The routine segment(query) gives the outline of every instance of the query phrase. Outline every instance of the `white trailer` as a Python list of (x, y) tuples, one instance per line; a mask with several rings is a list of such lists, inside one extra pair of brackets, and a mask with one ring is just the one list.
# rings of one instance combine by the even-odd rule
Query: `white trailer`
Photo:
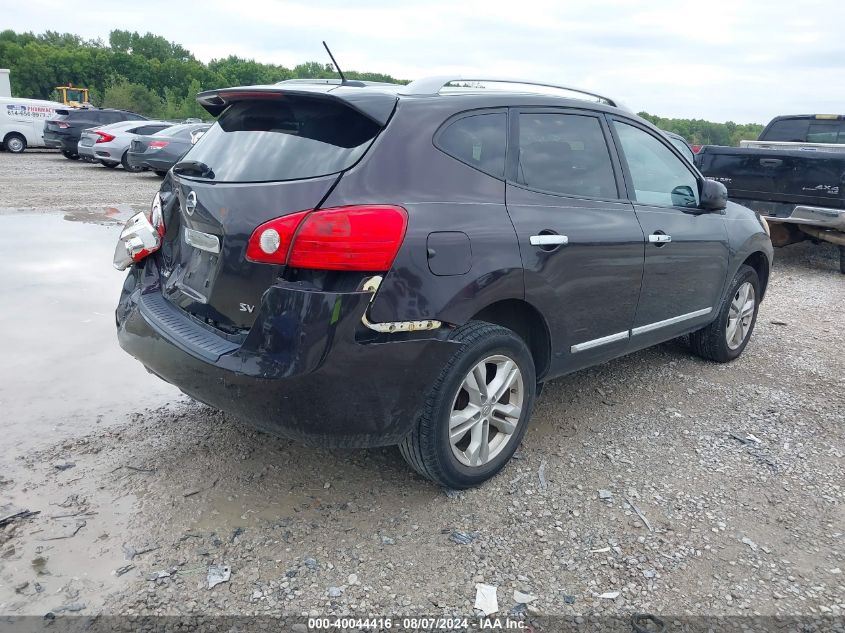
[(11, 97), (10, 74), (10, 69), (0, 69), (0, 98), (5, 97)]

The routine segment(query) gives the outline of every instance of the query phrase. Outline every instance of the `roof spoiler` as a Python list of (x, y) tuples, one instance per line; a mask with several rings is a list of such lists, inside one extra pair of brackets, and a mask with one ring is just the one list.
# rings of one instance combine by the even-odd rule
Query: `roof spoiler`
[(197, 101), (212, 115), (216, 117), (224, 111), (230, 104), (241, 101), (249, 101), (267, 99), (283, 99), (287, 97), (301, 97), (336, 102), (349, 107), (383, 127), (389, 119), (395, 107), (398, 97), (385, 91), (367, 90), (366, 86), (356, 87), (332, 84), (292, 82), (288, 85), (284, 82), (276, 85), (240, 87), (204, 91), (197, 95)]

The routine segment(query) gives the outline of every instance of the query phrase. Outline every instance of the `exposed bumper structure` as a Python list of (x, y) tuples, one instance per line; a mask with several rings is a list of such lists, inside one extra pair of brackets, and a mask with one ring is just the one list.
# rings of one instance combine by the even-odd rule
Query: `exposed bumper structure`
[(790, 216), (786, 217), (766, 216), (767, 221), (809, 225), (834, 230), (845, 231), (845, 210), (827, 208), (823, 207), (805, 206), (800, 205), (795, 207)]
[(119, 342), (124, 349), (142, 362), (149, 370), (201, 402), (228, 411), (263, 431), (326, 446), (359, 447), (397, 444), (409, 432), (420, 413), (426, 392), (455, 349), (443, 330), (413, 334), (381, 335), (369, 332), (360, 324), (372, 295), (367, 291), (338, 293), (320, 291), (289, 283), (272, 286), (263, 296), (259, 315), (249, 333), (242, 337), (223, 335), (177, 308), (162, 295), (154, 258), (148, 258), (143, 266), (130, 269), (116, 313)]

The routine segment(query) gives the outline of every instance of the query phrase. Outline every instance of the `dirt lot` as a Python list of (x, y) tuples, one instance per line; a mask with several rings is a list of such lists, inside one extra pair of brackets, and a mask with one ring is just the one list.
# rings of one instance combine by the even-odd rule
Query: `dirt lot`
[[(6, 430), (0, 464), (0, 504), (40, 513), (0, 527), (0, 615), (60, 613), (181, 614), (471, 614), (478, 582), (497, 586), (500, 613), (603, 614), (636, 611), (683, 615), (845, 615), (845, 327), (845, 276), (839, 275), (836, 249), (805, 243), (777, 251), (772, 281), (751, 343), (742, 357), (730, 365), (710, 364), (692, 356), (681, 339), (547, 384), (517, 459), (482, 488), (461, 493), (441, 490), (410, 473), (396, 450), (344, 451), (314, 449), (256, 433), (220, 413), (193, 403), (145, 373), (116, 346), (111, 313), (122, 279), (111, 268), (110, 255), (122, 218), (149, 203), (159, 179), (65, 160), (52, 152), (28, 152), (22, 156), (0, 155), (0, 320), (13, 351), (0, 356), (0, 404)], [(206, 575), (213, 564), (229, 567), (231, 579), (209, 590)], [(533, 596), (519, 607), (514, 590)]]

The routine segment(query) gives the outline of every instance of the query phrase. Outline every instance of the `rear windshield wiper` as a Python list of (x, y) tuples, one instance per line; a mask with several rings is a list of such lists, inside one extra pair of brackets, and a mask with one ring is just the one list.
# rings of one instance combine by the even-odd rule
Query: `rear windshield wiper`
[(205, 163), (198, 161), (179, 161), (173, 168), (174, 173), (179, 175), (194, 176), (202, 178), (213, 179), (215, 178), (213, 170)]

